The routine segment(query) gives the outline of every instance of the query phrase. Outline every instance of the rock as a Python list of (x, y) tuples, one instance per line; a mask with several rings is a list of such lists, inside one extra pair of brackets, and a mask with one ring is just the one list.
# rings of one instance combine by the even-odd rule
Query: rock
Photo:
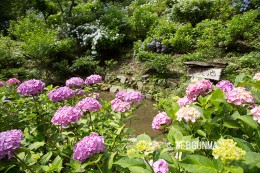
[(150, 94), (145, 94), (145, 97), (148, 99), (152, 99), (153, 96)]
[(143, 80), (145, 80), (149, 78), (151, 76), (147, 74), (146, 75), (142, 75), (141, 78)]
[(123, 75), (119, 75), (115, 78), (120, 79), (120, 83), (126, 84), (125, 83), (127, 79), (127, 77)]
[(177, 86), (176, 80), (174, 79), (169, 79), (171, 78), (167, 79), (166, 83), (167, 81), (167, 86), (172, 88), (176, 88)]
[(136, 90), (130, 88), (129, 88), (128, 87), (126, 91), (128, 92), (132, 92)]
[(106, 75), (105, 77), (105, 81), (109, 81), (107, 82), (112, 81), (114, 80), (114, 76), (109, 74), (110, 75)]
[(113, 86), (110, 88), (110, 92), (115, 93), (118, 91), (122, 91), (123, 89), (123, 87), (119, 86)]
[(102, 91), (108, 91), (110, 89), (111, 85), (107, 84), (105, 84), (101, 86), (100, 89)]
[(142, 81), (138, 81), (137, 84), (137, 89), (140, 91), (142, 91), (143, 87), (143, 82)]

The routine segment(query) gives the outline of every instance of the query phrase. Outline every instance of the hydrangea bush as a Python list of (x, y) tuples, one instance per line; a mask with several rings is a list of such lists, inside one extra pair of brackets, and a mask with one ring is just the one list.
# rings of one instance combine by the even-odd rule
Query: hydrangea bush
[(136, 141), (128, 147), (127, 155), (115, 163), (127, 169), (131, 172), (199, 172), (228, 172), (232, 173), (245, 172), (260, 172), (260, 165), (253, 162), (260, 158), (260, 150), (259, 146), (260, 138), (259, 112), (260, 96), (260, 84), (256, 77), (248, 76), (241, 74), (236, 79), (234, 83), (226, 80), (220, 81), (215, 85), (208, 80), (202, 80), (192, 81), (186, 90), (186, 94), (183, 98), (175, 97), (171, 97), (160, 100), (157, 106), (162, 112), (155, 116), (151, 124), (151, 128), (161, 131), (164, 135), (163, 142), (154, 147), (154, 142), (148, 135), (142, 135), (138, 136)]
[(116, 93), (114, 101), (107, 101), (97, 97), (98, 93), (89, 93), (89, 89), (96, 86), (91, 84), (88, 89), (84, 87), (71, 91), (84, 90), (84, 95), (74, 95), (72, 100), (69, 96), (57, 102), (49, 99), (49, 94), (53, 89), (52, 85), (42, 88), (45, 84), (39, 80), (28, 80), (32, 82), (24, 82), (18, 86), (14, 85), (10, 88), (7, 84), (0, 87), (0, 104), (1, 122), (5, 122), (0, 126), (0, 170), (10, 172), (111, 172), (115, 173), (126, 172), (162, 173), (177, 172), (229, 172), (233, 173), (244, 172), (259, 172), (260, 166), (257, 161), (260, 157), (260, 129), (259, 122), (260, 84), (256, 77), (241, 75), (236, 78), (234, 83), (227, 81), (220, 81), (215, 85), (208, 80), (199, 80), (191, 82), (187, 89), (183, 98), (172, 97), (160, 100), (157, 106), (160, 110), (151, 123), (151, 128), (163, 135), (162, 141), (156, 141), (145, 134), (138, 135), (135, 139), (130, 139), (130, 131), (125, 124), (133, 118), (132, 113), (137, 108), (143, 97), (141, 93), (136, 91)]
[[(86, 86), (84, 81), (77, 77), (73, 77), (66, 81), (66, 86), (55, 88), (52, 85), (46, 86), (44, 82), (34, 79), (23, 82), (18, 86), (14, 85), (3, 84), (0, 88), (0, 98), (2, 99), (0, 103), (0, 118), (3, 123), (0, 128), (0, 156), (1, 162), (0, 167), (0, 171), (15, 172), (95, 172), (99, 170), (101, 172), (121, 172), (123, 168), (113, 163), (121, 157), (121, 153), (126, 152), (126, 147), (129, 142), (130, 130), (126, 127), (126, 123), (133, 118), (131, 115), (136, 108), (130, 106), (131, 103), (122, 101), (124, 110), (115, 111), (110, 101), (103, 100), (98, 93), (89, 92), (94, 85)], [(101, 75), (91, 75), (86, 80), (88, 84), (95, 84), (102, 81)], [(139, 97), (138, 102), (142, 101)]]

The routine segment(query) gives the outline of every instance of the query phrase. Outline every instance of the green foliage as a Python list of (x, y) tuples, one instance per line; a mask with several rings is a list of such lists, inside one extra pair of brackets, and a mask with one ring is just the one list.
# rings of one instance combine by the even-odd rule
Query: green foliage
[(218, 20), (212, 20), (206, 19), (196, 25), (196, 28), (194, 28), (194, 32), (195, 30), (197, 40), (196, 41), (196, 47), (200, 49), (202, 49), (206, 48), (206, 49), (214, 47), (218, 47), (218, 45), (221, 40), (221, 39), (219, 36), (219, 34), (224, 28), (222, 21)]
[(112, 6), (108, 8), (104, 8), (102, 16), (100, 18), (100, 24), (107, 27), (108, 29), (112, 30), (117, 31), (120, 33), (128, 33), (130, 28), (128, 25), (127, 21), (126, 23), (127, 18), (127, 14), (125, 10), (118, 9), (116, 6)]
[(242, 14), (239, 14), (235, 16), (230, 20), (226, 22), (226, 28), (221, 31), (220, 34), (223, 39), (223, 43), (220, 43), (226, 46), (229, 46), (233, 44), (238, 40), (244, 39), (247, 40), (251, 40), (257, 36), (260, 26), (258, 21), (259, 11), (260, 10), (251, 10)]
[(98, 73), (98, 67), (97, 69), (99, 62), (100, 61), (94, 60), (96, 59), (92, 56), (83, 56), (75, 60), (74, 61), (71, 67), (73, 71), (74, 72), (79, 75), (83, 75), (87, 73)]
[(72, 17), (68, 19), (69, 23), (76, 26), (95, 21), (101, 14), (102, 4), (98, 1), (90, 1), (86, 3), (80, 3), (72, 9)]
[(1, 77), (4, 78), (9, 78), (13, 76), (19, 76), (23, 78), (26, 74), (26, 72), (24, 68), (22, 68), (25, 63), (25, 59), (23, 56), (24, 51), (23, 51), (21, 42), (14, 41), (9, 37), (5, 37), (1, 35), (0, 36), (0, 74), (4, 75)]
[(169, 39), (169, 43), (173, 48), (174, 52), (181, 53), (185, 53), (191, 51), (194, 43), (193, 39), (192, 28), (191, 24), (186, 24), (182, 25), (183, 24), (176, 26), (176, 32), (173, 37)]
[(213, 1), (209, 0), (178, 0), (177, 3), (174, 4), (172, 8), (172, 12), (171, 16), (173, 20), (175, 20), (179, 22), (189, 22), (194, 26), (201, 21), (207, 18), (210, 18), (211, 16), (211, 8), (214, 4)]
[(157, 23), (158, 18), (156, 13), (152, 13), (149, 9), (149, 7), (148, 5), (144, 5), (134, 9), (133, 14), (130, 18), (129, 16), (129, 23), (132, 28), (132, 29), (135, 34), (137, 39), (145, 39), (146, 36), (148, 31)]
[(173, 60), (172, 56), (170, 55), (166, 55), (156, 54), (152, 57), (149, 58), (152, 58), (148, 60), (144, 63), (146, 67), (147, 68), (152, 71), (155, 71), (157, 73), (161, 73), (163, 74), (169, 72), (168, 65), (172, 64)]

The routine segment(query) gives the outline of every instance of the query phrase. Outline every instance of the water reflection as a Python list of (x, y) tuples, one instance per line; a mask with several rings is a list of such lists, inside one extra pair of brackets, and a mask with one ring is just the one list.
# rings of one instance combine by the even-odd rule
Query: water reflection
[[(144, 133), (148, 135), (152, 138), (157, 139), (162, 139), (162, 135), (158, 132), (153, 131), (151, 127), (151, 124), (154, 117), (158, 112), (153, 106), (154, 102), (148, 99), (143, 99), (142, 104), (142, 106), (134, 112), (136, 119), (133, 120), (127, 124), (127, 126), (132, 128), (135, 129), (135, 135), (143, 134)], [(102, 99), (109, 101), (113, 100), (115, 97), (116, 96), (112, 93), (108, 92), (99, 92)]]

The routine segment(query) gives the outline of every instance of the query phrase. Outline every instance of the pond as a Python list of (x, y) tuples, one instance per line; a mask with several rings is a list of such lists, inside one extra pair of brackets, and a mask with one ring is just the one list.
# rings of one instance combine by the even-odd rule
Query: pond
[[(155, 109), (153, 105), (155, 102), (151, 100), (147, 99), (143, 99), (142, 101), (142, 105), (132, 114), (136, 116), (136, 118), (130, 122), (132, 124), (128, 123), (127, 126), (132, 128), (135, 130), (134, 135), (138, 136), (136, 135), (142, 134), (144, 133), (148, 135), (153, 139), (159, 140), (162, 139), (162, 134), (158, 132), (153, 131), (151, 127), (151, 124), (153, 119), (156, 114), (158, 114), (158, 110)], [(115, 98), (115, 94), (114, 94), (110, 92), (99, 92), (102, 99), (109, 101), (113, 100)]]

